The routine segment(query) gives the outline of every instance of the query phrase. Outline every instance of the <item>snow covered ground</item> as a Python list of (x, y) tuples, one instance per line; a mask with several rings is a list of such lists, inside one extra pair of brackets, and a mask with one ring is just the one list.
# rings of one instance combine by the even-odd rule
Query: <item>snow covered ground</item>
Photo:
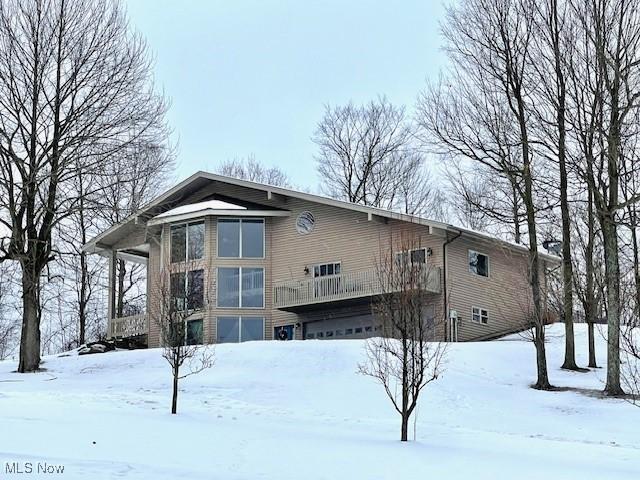
[[(64, 466), (63, 478), (200, 479), (564, 479), (640, 479), (640, 409), (618, 399), (600, 399), (575, 392), (538, 392), (527, 387), (534, 378), (534, 346), (516, 336), (499, 342), (453, 344), (448, 353), (448, 367), (442, 378), (425, 389), (418, 413), (416, 442), (399, 443), (399, 420), (379, 385), (355, 372), (363, 356), (363, 341), (256, 342), (217, 346), (215, 368), (182, 381), (178, 416), (170, 416), (170, 373), (158, 350), (119, 352), (87, 356), (47, 357), (44, 364), (48, 372), (24, 375), (13, 373), (15, 362), (0, 362), (0, 478), (31, 478), (6, 473), (6, 462), (25, 462)], [(579, 374), (559, 370), (563, 351), (562, 326), (550, 327), (549, 358), (550, 378), (554, 385), (601, 389), (603, 385), (604, 369)], [(580, 365), (586, 365), (586, 330), (577, 326), (577, 348)], [(604, 345), (599, 339), (599, 363), (605, 365)]]

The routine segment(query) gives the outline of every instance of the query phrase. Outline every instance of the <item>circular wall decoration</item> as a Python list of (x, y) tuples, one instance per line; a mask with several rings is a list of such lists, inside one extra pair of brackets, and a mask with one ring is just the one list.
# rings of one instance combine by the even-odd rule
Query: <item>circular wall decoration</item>
[(310, 233), (313, 231), (315, 224), (315, 219), (312, 213), (308, 211), (302, 211), (298, 216), (296, 220), (296, 228), (299, 234), (305, 235)]

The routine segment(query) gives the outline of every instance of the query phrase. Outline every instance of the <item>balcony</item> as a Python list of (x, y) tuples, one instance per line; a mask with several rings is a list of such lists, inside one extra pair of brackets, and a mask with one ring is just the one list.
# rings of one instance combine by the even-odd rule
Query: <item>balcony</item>
[(146, 335), (148, 332), (148, 319), (146, 314), (140, 314), (136, 315), (111, 319), (108, 321), (107, 338), (125, 338)]
[[(273, 306), (278, 309), (295, 311), (301, 307), (316, 304), (339, 302), (364, 298), (382, 294), (386, 290), (383, 290), (378, 273), (375, 269), (371, 269), (328, 276), (273, 283)], [(431, 293), (440, 293), (440, 268), (431, 267), (424, 272), (427, 278), (424, 283), (426, 290)]]

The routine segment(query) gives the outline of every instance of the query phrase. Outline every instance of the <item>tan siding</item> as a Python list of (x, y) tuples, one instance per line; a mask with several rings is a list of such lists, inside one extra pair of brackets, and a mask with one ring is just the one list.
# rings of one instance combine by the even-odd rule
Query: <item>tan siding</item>
[[(458, 340), (464, 341), (497, 333), (526, 324), (530, 312), (529, 288), (527, 282), (527, 257), (487, 242), (479, 242), (461, 238), (449, 244), (447, 257), (449, 308), (457, 311), (459, 321)], [(490, 277), (482, 277), (470, 272), (468, 266), (468, 252), (469, 248), (489, 255)], [(487, 309), (489, 316), (488, 324), (480, 324), (472, 321), (472, 310), (473, 306)]]

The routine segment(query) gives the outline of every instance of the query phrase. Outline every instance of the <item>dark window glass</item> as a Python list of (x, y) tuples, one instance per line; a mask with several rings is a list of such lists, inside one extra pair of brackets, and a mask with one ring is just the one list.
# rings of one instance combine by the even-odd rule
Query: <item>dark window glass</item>
[(320, 270), (319, 266), (316, 265), (314, 268), (314, 277), (316, 277), (320, 276)]
[(195, 260), (203, 258), (204, 254), (204, 222), (191, 224), (187, 225), (188, 253), (188, 260)]
[(321, 265), (320, 266), (320, 276), (326, 276), (327, 274), (327, 265), (325, 264)]
[(264, 339), (264, 317), (241, 317), (241, 342), (249, 341), (262, 340)]
[(263, 220), (249, 219), (243, 219), (241, 223), (242, 233), (242, 249), (241, 254), (243, 258), (262, 258), (264, 255), (264, 224)]
[(371, 332), (372, 330), (372, 326), (366, 326), (364, 329), (365, 332)]
[(306, 339), (312, 339), (316, 336), (315, 335), (314, 333), (308, 333), (306, 337), (308, 338)]
[(239, 332), (239, 317), (228, 316), (230, 317), (218, 317), (217, 322), (217, 343), (236, 343), (240, 341)]
[(173, 301), (174, 308), (180, 311), (185, 309), (186, 298), (185, 281), (185, 272), (179, 272), (177, 273), (172, 273), (170, 276), (170, 287), (171, 297)]
[(173, 263), (185, 261), (186, 257), (186, 225), (179, 225), (177, 226), (171, 226), (171, 262)]
[(358, 334), (358, 333), (362, 333), (363, 330), (362, 327), (356, 327), (355, 329), (355, 333)]
[(190, 271), (188, 274), (187, 284), (188, 292), (188, 309), (200, 309), (203, 307), (204, 285), (204, 270), (200, 269), (198, 270)]
[(488, 277), (489, 273), (489, 260), (488, 256), (474, 251), (469, 250), (469, 271), (476, 274), (481, 276)]
[(412, 250), (411, 253), (411, 262), (414, 264), (422, 264), (426, 263), (425, 249), (418, 249), (416, 250)]
[(219, 307), (234, 307), (236, 308), (240, 306), (239, 277), (240, 268), (218, 268), (217, 283), (217, 303)]
[(333, 275), (334, 273), (334, 265), (332, 264), (328, 264), (327, 267), (327, 275)]
[(345, 335), (352, 335), (353, 333), (353, 329), (351, 328), (347, 328), (345, 331)]
[(187, 345), (196, 345), (204, 343), (203, 340), (203, 322), (202, 318), (197, 320), (193, 320), (187, 321), (186, 334), (186, 341)]
[(242, 307), (257, 308), (262, 308), (264, 305), (264, 270), (261, 268), (242, 268)]
[(218, 230), (217, 234), (218, 246), (218, 255), (221, 257), (240, 257), (240, 220), (224, 219), (219, 219), (217, 226)]
[(325, 336), (324, 335), (323, 332), (318, 332), (317, 334), (317, 338), (321, 338)]
[(337, 274), (335, 275), (340, 274), (341, 269), (341, 265), (340, 263), (336, 263), (334, 269), (334, 273)]
[(335, 335), (338, 336), (343, 336), (343, 331), (339, 329), (338, 329), (335, 331)]
[(334, 333), (333, 331), (326, 331), (326, 337), (331, 337), (335, 334)]

